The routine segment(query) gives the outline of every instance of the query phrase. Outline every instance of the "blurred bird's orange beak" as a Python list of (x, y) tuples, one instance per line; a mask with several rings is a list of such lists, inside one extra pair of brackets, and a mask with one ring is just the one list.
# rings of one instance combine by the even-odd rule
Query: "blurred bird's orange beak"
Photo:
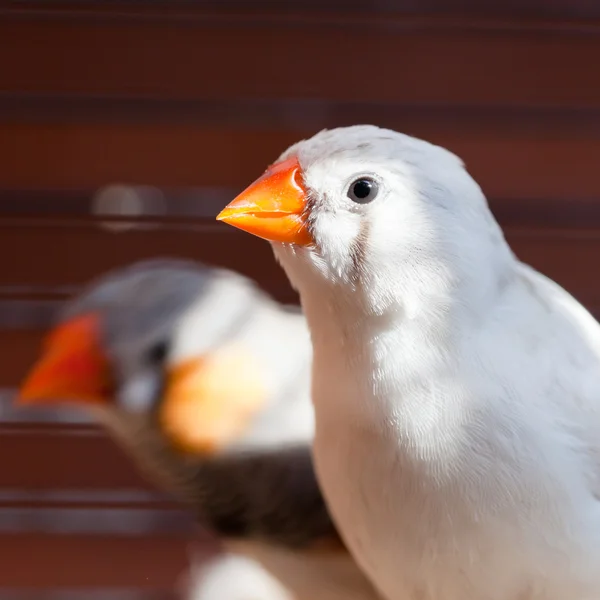
[(21, 387), (17, 402), (21, 404), (35, 404), (61, 402), (84, 402), (97, 403), (106, 401), (110, 396), (110, 371), (108, 361), (102, 349), (100, 334), (100, 320), (96, 314), (88, 314), (63, 323), (53, 330), (45, 340), (42, 356), (29, 372)]
[(302, 177), (302, 171), (296, 156), (271, 166), (263, 175), (240, 194), (219, 213), (217, 219), (254, 235), (272, 242), (292, 243), (303, 246), (310, 245), (314, 242), (307, 226), (306, 213), (306, 202), (307, 196)]
[[(251, 420), (263, 407), (268, 396), (264, 378), (263, 367), (252, 352), (242, 347), (230, 344), (214, 350), (208, 355), (191, 358), (167, 367), (165, 385), (158, 411), (160, 428), (176, 449), (188, 454), (210, 454), (233, 442), (241, 436)], [(27, 375), (16, 401), (20, 404), (38, 405), (68, 402), (81, 405), (96, 406), (114, 401), (116, 392), (111, 374), (111, 366), (103, 350), (100, 332), (100, 318), (93, 313), (63, 323), (49, 333), (45, 341), (41, 357)]]

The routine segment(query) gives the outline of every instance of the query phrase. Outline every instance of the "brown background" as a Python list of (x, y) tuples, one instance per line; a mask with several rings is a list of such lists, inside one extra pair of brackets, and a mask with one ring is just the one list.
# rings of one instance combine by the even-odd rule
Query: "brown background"
[(592, 0), (463, 1), (453, 0), (335, 0), (183, 2), (181, 1), (0, 2), (0, 387), (0, 598), (38, 597), (43, 590), (74, 598), (147, 598), (172, 598), (175, 580), (185, 566), (189, 520), (140, 481), (124, 457), (93, 426), (74, 415), (19, 414), (10, 408), (10, 397), (36, 351), (40, 335), (57, 303), (84, 281), (106, 269), (144, 257), (159, 255), (190, 256), (238, 269), (256, 278), (280, 299), (295, 299), (266, 244), (213, 221), (215, 213), (289, 144), (324, 127), (369, 121), (430, 139), (458, 153), (482, 185), (517, 254), (573, 291), (591, 310), (600, 311), (600, 285), (594, 265), (600, 251), (600, 4)]

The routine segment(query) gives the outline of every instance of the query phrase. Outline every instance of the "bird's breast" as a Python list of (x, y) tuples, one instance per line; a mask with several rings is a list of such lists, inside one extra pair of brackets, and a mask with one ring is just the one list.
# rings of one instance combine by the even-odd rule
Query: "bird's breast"
[[(555, 500), (562, 496), (561, 481), (551, 473), (540, 472), (525, 458), (535, 455), (536, 444), (517, 455), (513, 446), (507, 456), (495, 435), (506, 429), (495, 413), (484, 406), (473, 422), (456, 408), (469, 390), (457, 388), (439, 370), (434, 377), (422, 377), (420, 387), (400, 378), (407, 372), (386, 372), (387, 380), (365, 373), (366, 365), (360, 356), (352, 363), (329, 352), (327, 360), (316, 351), (313, 373), (313, 399), (316, 414), (315, 463), (319, 481), (336, 525), (356, 560), (389, 600), (466, 600), (501, 600), (526, 598), (531, 575), (541, 566), (553, 575), (551, 584), (556, 587), (575, 580), (558, 557), (581, 554), (582, 541), (572, 534), (579, 517), (568, 502), (557, 513)], [(430, 383), (450, 401), (435, 405)], [(551, 593), (545, 582), (542, 595), (534, 596), (550, 600), (565, 597)], [(587, 551), (595, 555), (600, 547)]]

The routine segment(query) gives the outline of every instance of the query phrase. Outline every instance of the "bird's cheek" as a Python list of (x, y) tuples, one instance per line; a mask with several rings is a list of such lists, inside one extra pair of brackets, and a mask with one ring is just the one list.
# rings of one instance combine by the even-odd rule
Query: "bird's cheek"
[(268, 395), (263, 366), (251, 351), (242, 346), (232, 345), (218, 350), (206, 356), (189, 359), (171, 368), (164, 397), (159, 412), (159, 423), (166, 436), (177, 450), (189, 454), (213, 454), (238, 441), (250, 425), (253, 418), (265, 406)]

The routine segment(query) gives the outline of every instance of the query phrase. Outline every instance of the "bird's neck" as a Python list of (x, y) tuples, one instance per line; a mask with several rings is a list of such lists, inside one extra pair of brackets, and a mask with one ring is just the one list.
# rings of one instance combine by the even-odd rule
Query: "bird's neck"
[(403, 365), (407, 377), (417, 375), (417, 371), (432, 368), (431, 363), (437, 363), (442, 352), (450, 350), (453, 344), (456, 328), (455, 323), (445, 314), (434, 312), (408, 315), (401, 304), (381, 314), (367, 314), (353, 303), (339, 302), (336, 297), (324, 294), (302, 300), (312, 339), (315, 365), (322, 361), (327, 365), (339, 363), (341, 369), (346, 369), (350, 373), (359, 373), (362, 378), (368, 373), (383, 375), (390, 365)]
[[(478, 286), (476, 278), (444, 280), (442, 276), (429, 287), (407, 297), (401, 288), (384, 311), (370, 310), (364, 301), (364, 290), (358, 290), (353, 294), (329, 287), (300, 289), (302, 302), (311, 333), (314, 354), (313, 377), (313, 396), (318, 426), (319, 417), (326, 413), (334, 420), (346, 419), (379, 429), (383, 422), (401, 422), (405, 416), (409, 420), (418, 415), (407, 399), (435, 397), (435, 389), (427, 390), (430, 384), (451, 376), (469, 345), (468, 339), (487, 319), (509, 284), (513, 267), (507, 262), (506, 267), (480, 277)], [(435, 409), (443, 412), (447, 408), (438, 404)], [(414, 387), (424, 388), (415, 394)]]

